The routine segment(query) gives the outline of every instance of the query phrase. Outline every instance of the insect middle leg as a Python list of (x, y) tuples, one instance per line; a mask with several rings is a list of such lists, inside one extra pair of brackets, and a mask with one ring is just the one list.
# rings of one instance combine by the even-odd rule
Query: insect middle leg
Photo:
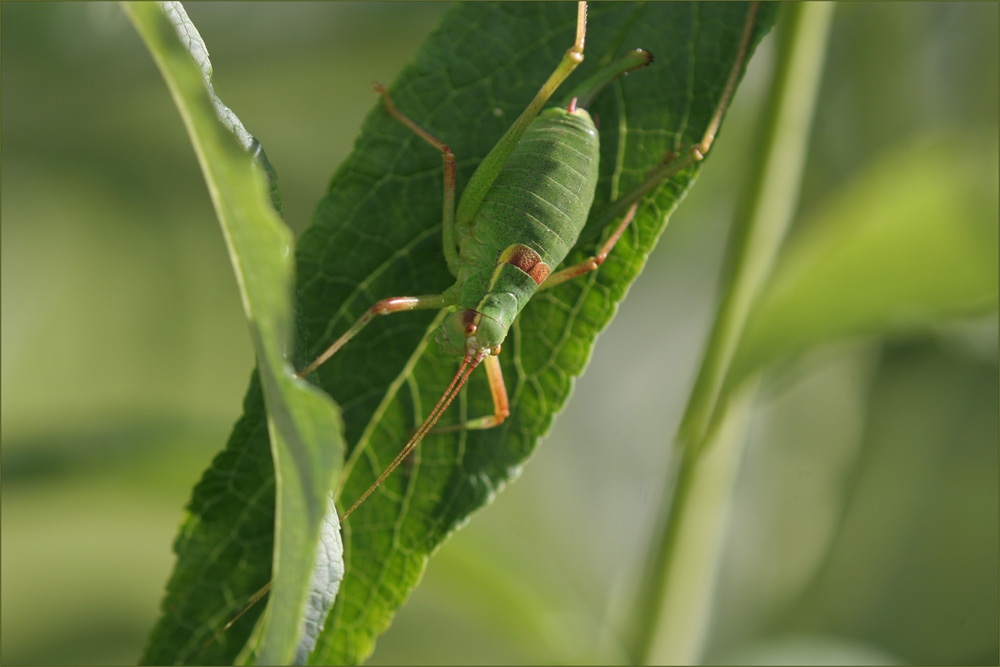
[(636, 201), (631, 207), (607, 240), (597, 254), (580, 263), (553, 273), (539, 286), (540, 290), (548, 289), (576, 277), (597, 269), (604, 261), (635, 216), (638, 206)]
[(410, 129), (427, 143), (442, 152), (444, 172), (444, 184), (442, 220), (443, 251), (450, 272), (457, 277), (458, 267), (458, 251), (455, 233), (455, 208), (457, 183), (455, 157), (449, 146), (440, 141), (396, 108), (383, 84), (373, 83), (374, 88), (381, 97), (387, 112), (401, 123)]
[[(399, 111), (393, 103), (386, 88), (382, 84), (374, 83), (373, 87), (382, 98), (387, 112), (429, 144), (441, 151), (444, 168), (444, 187), (442, 221), (443, 227), (443, 251), (451, 271), (454, 275), (457, 270), (458, 257), (454, 226), (455, 214), (456, 171), (454, 155), (449, 147)], [(366, 325), (376, 316), (411, 310), (441, 308), (449, 304), (443, 295), (426, 295), (417, 297), (405, 296), (388, 298), (379, 301), (354, 322), (352, 326), (326, 350), (312, 362), (296, 374), (300, 377), (308, 376), (334, 355)]]

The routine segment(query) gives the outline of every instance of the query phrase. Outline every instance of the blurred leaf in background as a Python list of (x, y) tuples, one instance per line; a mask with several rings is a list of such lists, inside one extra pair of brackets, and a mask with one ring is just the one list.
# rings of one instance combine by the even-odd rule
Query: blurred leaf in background
[[(222, 444), (239, 413), (253, 358), (227, 253), (192, 148), (162, 79), (136, 33), (116, 4), (55, 4), (2, 6), (3, 272), (3, 536), (3, 583), (3, 662), (135, 663), (149, 634), (173, 559), (170, 548), (192, 485)], [(252, 130), (275, 143), (283, 189), (285, 221), (302, 230), (335, 167), (349, 150), (362, 115), (372, 106), (370, 78), (392, 79), (443, 11), (443, 6), (298, 5), (291, 10), (252, 4), (239, 9), (195, 4), (189, 11), (213, 50), (218, 92)], [(364, 70), (346, 64), (365, 60)]]
[[(190, 488), (238, 416), (251, 358), (239, 301), (205, 188), (169, 97), (138, 39), (115, 5), (3, 3), (0, 7), (2, 90), (2, 223), (3, 663), (133, 663), (142, 649), (172, 560), (169, 547)], [(927, 325), (902, 340), (854, 339), (790, 360), (769, 379), (740, 482), (706, 658), (711, 661), (878, 662), (997, 664), (997, 328), (995, 312), (973, 322)], [(659, 502), (670, 434), (675, 431), (709, 323), (726, 236), (767, 80), (767, 48), (755, 58), (727, 119), (726, 134), (595, 353), (568, 407), (518, 483), (439, 551), (422, 584), (378, 646), (371, 663), (551, 662), (582, 655), (602, 663), (624, 660), (619, 639)], [(994, 3), (848, 4), (837, 8), (796, 232), (804, 232), (876, 165), (944, 139), (962, 147), (939, 158), (941, 173), (996, 170), (998, 14)], [(211, 47), (218, 92), (262, 141), (280, 174), (285, 220), (300, 231), (372, 102), (368, 80), (391, 80), (445, 9), (438, 4), (245, 4), (193, 4), (188, 11)], [(965, 212), (996, 231), (996, 178), (988, 195)]]

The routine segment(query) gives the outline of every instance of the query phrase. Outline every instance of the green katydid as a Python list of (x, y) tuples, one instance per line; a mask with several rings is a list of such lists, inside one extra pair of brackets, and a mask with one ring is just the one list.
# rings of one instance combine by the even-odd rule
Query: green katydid
[(443, 253), (456, 283), (441, 294), (391, 297), (376, 302), (321, 354), (298, 373), (305, 378), (326, 362), (377, 316), (421, 309), (455, 309), (437, 329), (436, 340), (444, 352), (463, 361), (441, 398), (403, 448), (366, 491), (341, 515), (344, 520), (404, 461), (431, 430), (479, 364), (486, 367), (495, 413), (436, 431), (491, 428), (502, 423), (511, 411), (498, 357), (509, 328), (529, 299), (536, 293), (599, 268), (634, 217), (640, 200), (664, 181), (705, 156), (710, 149), (741, 70), (754, 24), (756, 5), (750, 7), (735, 62), (722, 97), (701, 141), (680, 154), (670, 154), (650, 171), (642, 183), (610, 206), (620, 217), (597, 253), (580, 263), (553, 272), (576, 243), (587, 221), (598, 181), (598, 131), (586, 108), (605, 85), (628, 71), (649, 65), (653, 55), (638, 48), (605, 67), (576, 87), (565, 102), (542, 111), (542, 107), (583, 60), (586, 29), (587, 2), (578, 2), (576, 39), (537, 94), (476, 169), (456, 205), (456, 158), (449, 147), (397, 110), (384, 86), (375, 84), (388, 113), (442, 153), (444, 166), (443, 227)]
[[(524, 157), (519, 150), (535, 129), (552, 134), (555, 117), (590, 125), (584, 128), (582, 141), (596, 140), (597, 133), (584, 109), (603, 83), (645, 62), (647, 56), (633, 52), (582, 83), (552, 109), (540, 111), (582, 59), (585, 31), (585, 3), (578, 7), (577, 34), (572, 46), (527, 108), (479, 166), (456, 205), (455, 158), (450, 149), (395, 108), (387, 92), (380, 88), (388, 113), (417, 133), (424, 141), (442, 152), (445, 176), (443, 212), (444, 255), (457, 283), (439, 295), (386, 298), (375, 304), (321, 355), (299, 372), (308, 376), (356, 335), (377, 315), (429, 308), (458, 308), (442, 329), (445, 346), (462, 359), (462, 365), (435, 408), (389, 466), (343, 515), (346, 519), (415, 448), (479, 364), (486, 365), (495, 413), (460, 425), (464, 428), (487, 428), (501, 423), (509, 409), (497, 355), (507, 329), (531, 294), (598, 268), (630, 223), (640, 200), (669, 178), (705, 156), (712, 143), (744, 61), (754, 23), (754, 7), (749, 11), (736, 57), (721, 97), (700, 141), (691, 148), (669, 155), (653, 168), (640, 185), (615, 201), (605, 212), (604, 219), (610, 219), (610, 235), (591, 259), (553, 272), (576, 241), (589, 214), (590, 198), (582, 197), (572, 206), (572, 220), (560, 228), (569, 230), (560, 248), (520, 236), (504, 241), (502, 237), (517, 225), (489, 226), (480, 220), (490, 207), (490, 190), (506, 186), (501, 177), (509, 160)], [(594, 173), (584, 180), (592, 198), (596, 182), (596, 150), (591, 148), (591, 162)], [(484, 298), (496, 293), (513, 295), (513, 304), (497, 300), (479, 307)], [(483, 233), (496, 232), (502, 240), (483, 243)], [(546, 219), (554, 225), (551, 211)]]

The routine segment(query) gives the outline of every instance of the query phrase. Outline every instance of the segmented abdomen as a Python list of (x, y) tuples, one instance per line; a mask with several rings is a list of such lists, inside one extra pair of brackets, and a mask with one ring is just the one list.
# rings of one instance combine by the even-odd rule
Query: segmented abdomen
[(472, 238), (498, 255), (513, 244), (523, 244), (536, 251), (553, 270), (560, 264), (574, 245), (587, 219), (593, 199), (598, 177), (599, 144), (597, 131), (588, 113), (581, 108), (570, 112), (562, 108), (552, 108), (542, 113), (532, 122), (508, 159), (486, 196), (474, 221)]

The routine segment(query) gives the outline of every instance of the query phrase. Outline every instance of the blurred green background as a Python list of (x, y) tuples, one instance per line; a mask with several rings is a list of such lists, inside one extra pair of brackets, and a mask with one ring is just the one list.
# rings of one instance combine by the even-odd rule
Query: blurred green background
[[(253, 359), (228, 258), (189, 142), (159, 74), (120, 8), (110, 3), (3, 3), (0, 7), (2, 95), (2, 663), (134, 663), (152, 625), (172, 560), (170, 546), (191, 488), (236, 421)], [(708, 661), (993, 663), (998, 656), (998, 404), (997, 319), (993, 316), (927, 328), (901, 339), (845, 341), (788, 363), (766, 383), (738, 486), (707, 647)], [(711, 158), (609, 330), (603, 336), (569, 406), (522, 476), (432, 559), (425, 580), (379, 645), (371, 663), (611, 662), (623, 656), (618, 642), (657, 512), (670, 438), (683, 409), (711, 318), (728, 228), (747, 167), (771, 66), (772, 46), (767, 39), (753, 61)], [(837, 7), (798, 218), (801, 226), (876, 161), (946, 142), (975, 147), (955, 155), (995, 174), (998, 114), (998, 7), (996, 3), (870, 4)], [(300, 232), (374, 99), (369, 80), (391, 81), (447, 6), (439, 3), (194, 3), (187, 8), (211, 50), (217, 92), (262, 142), (279, 174), (285, 220)], [(996, 189), (984, 209), (996, 220)]]

